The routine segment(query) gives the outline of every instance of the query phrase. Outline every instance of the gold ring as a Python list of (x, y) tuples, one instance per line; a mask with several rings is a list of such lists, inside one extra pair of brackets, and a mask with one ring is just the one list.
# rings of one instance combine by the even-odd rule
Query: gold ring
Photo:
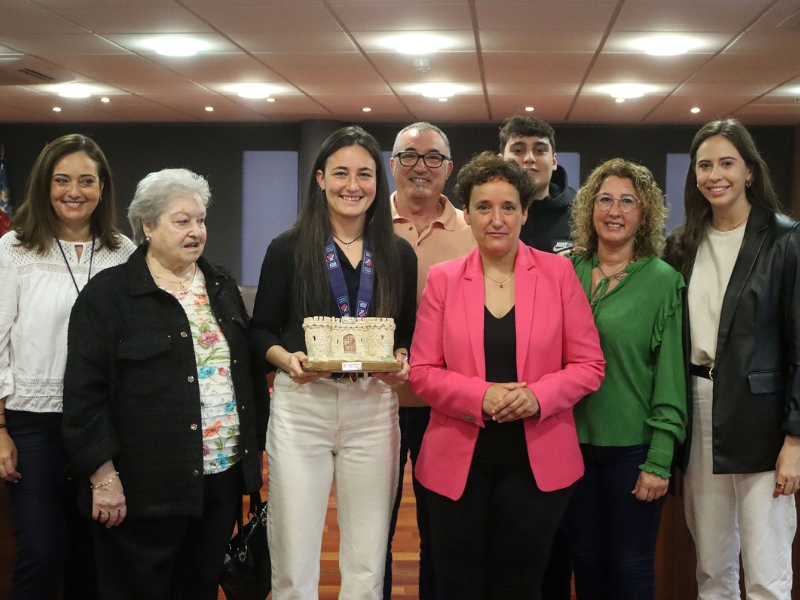
[(786, 484), (785, 482), (776, 482), (775, 488), (782, 490), (785, 488)]

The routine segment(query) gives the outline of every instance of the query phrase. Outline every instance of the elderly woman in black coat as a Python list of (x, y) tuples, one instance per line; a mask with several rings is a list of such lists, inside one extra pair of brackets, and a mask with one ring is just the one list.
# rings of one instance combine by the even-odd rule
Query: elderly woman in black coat
[(139, 247), (126, 263), (98, 274), (83, 291), (73, 309), (69, 327), (64, 406), (65, 441), (71, 458), (68, 473), (85, 481), (84, 508), (98, 524), (94, 529), (100, 596), (105, 599), (217, 599), (218, 577), (242, 492), (254, 492), (261, 487), (261, 455), (265, 434), (266, 389), (251, 380), (246, 331), (248, 318), (236, 282), (227, 271), (201, 258), (206, 239), (205, 218), (210, 195), (206, 179), (184, 169), (168, 169), (148, 175), (140, 182), (128, 214)]

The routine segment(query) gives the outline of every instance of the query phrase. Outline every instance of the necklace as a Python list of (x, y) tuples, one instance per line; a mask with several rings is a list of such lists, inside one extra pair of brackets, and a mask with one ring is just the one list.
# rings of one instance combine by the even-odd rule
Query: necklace
[(171, 283), (179, 285), (181, 291), (188, 291), (190, 287), (186, 285), (186, 282), (191, 282), (195, 277), (197, 268), (195, 262), (194, 269), (192, 275), (182, 280), (173, 280), (158, 276), (151, 272), (152, 276), (157, 279)]
[[(75, 288), (77, 293), (80, 293), (76, 279), (68, 261), (64, 250), (61, 244), (60, 245), (60, 240), (56, 239), (58, 245), (65, 263), (70, 274)], [(92, 242), (89, 266), (87, 277), (87, 284), (91, 276), (91, 272), (92, 268), (95, 245), (95, 237), (93, 234), (92, 238)]]
[(615, 273), (609, 276), (605, 274), (601, 265), (598, 260), (598, 268), (603, 278), (610, 280), (613, 279), (619, 282), (628, 274), (626, 270), (628, 265), (636, 261), (632, 258), (629, 260), (627, 265)]
[(345, 249), (350, 249), (350, 245), (360, 239), (364, 234), (363, 230), (361, 234), (360, 234), (355, 238), (349, 242), (346, 242), (340, 238), (334, 233), (332, 233), (333, 237), (338, 241), (345, 245)]
[(718, 232), (723, 233), (729, 232), (739, 228), (740, 227), (746, 223), (749, 218), (749, 213), (745, 218), (733, 227), (729, 229), (725, 230), (721, 229), (718, 228), (713, 225), (713, 221), (712, 219), (711, 225), (712, 229), (713, 229)]
[(494, 282), (498, 284), (501, 289), (503, 289), (504, 285), (504, 283), (508, 281), (514, 274), (514, 270), (512, 270), (510, 274), (503, 280), (502, 281), (498, 281), (494, 279), (484, 272), (484, 276)]

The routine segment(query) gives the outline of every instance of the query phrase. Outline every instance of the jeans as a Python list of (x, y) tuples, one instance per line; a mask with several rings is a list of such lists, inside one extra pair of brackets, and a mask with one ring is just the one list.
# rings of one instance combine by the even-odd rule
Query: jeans
[(436, 594), (435, 574), (430, 541), (430, 525), (425, 492), (423, 487), (413, 475), (413, 469), (416, 464), (423, 438), (430, 416), (430, 407), (399, 407), (400, 440), (399, 483), (392, 514), (387, 552), (383, 594), (383, 600), (391, 600), (392, 574), (392, 558), (391, 547), (396, 527), (403, 489), (404, 470), (409, 454), (412, 462), (412, 481), (416, 505), (416, 517), (420, 540), (419, 583), (419, 600), (435, 600)]
[(266, 446), (269, 469), (268, 539), (272, 563), (273, 600), (317, 600), (321, 543), (332, 482), (335, 487), (337, 514), (340, 531), (341, 600), (381, 600), (387, 539), (398, 477), (399, 437), (397, 396), (391, 388), (376, 378), (334, 380), (325, 378), (300, 385), (279, 370), (275, 378)]
[(7, 484), (12, 510), (16, 548), (16, 560), (11, 585), (10, 600), (56, 600), (63, 585), (63, 598), (67, 600), (97, 598), (90, 520), (80, 514), (77, 507), (78, 485), (76, 481), (63, 482), (62, 473), (68, 461), (62, 439), (62, 413), (38, 413), (5, 409), (8, 431), (18, 451), (18, 472), (23, 476), (18, 482)]
[(578, 600), (653, 600), (655, 596), (655, 548), (665, 496), (651, 502), (640, 501), (632, 493), (640, 473), (639, 466), (646, 460), (648, 445), (624, 447), (604, 447), (581, 444), (586, 471), (584, 477), (580, 480), (567, 512), (567, 522)]

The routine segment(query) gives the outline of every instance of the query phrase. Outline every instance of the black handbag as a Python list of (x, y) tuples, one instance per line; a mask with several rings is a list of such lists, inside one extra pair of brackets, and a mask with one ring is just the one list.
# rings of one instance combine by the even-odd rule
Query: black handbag
[(243, 511), (240, 503), (237, 518), (237, 532), (232, 538), (223, 564), (220, 582), (227, 600), (265, 600), (271, 589), (271, 564), (267, 540), (267, 503), (262, 501), (259, 492), (251, 495), (250, 513), (252, 516), (247, 523), (243, 525)]

